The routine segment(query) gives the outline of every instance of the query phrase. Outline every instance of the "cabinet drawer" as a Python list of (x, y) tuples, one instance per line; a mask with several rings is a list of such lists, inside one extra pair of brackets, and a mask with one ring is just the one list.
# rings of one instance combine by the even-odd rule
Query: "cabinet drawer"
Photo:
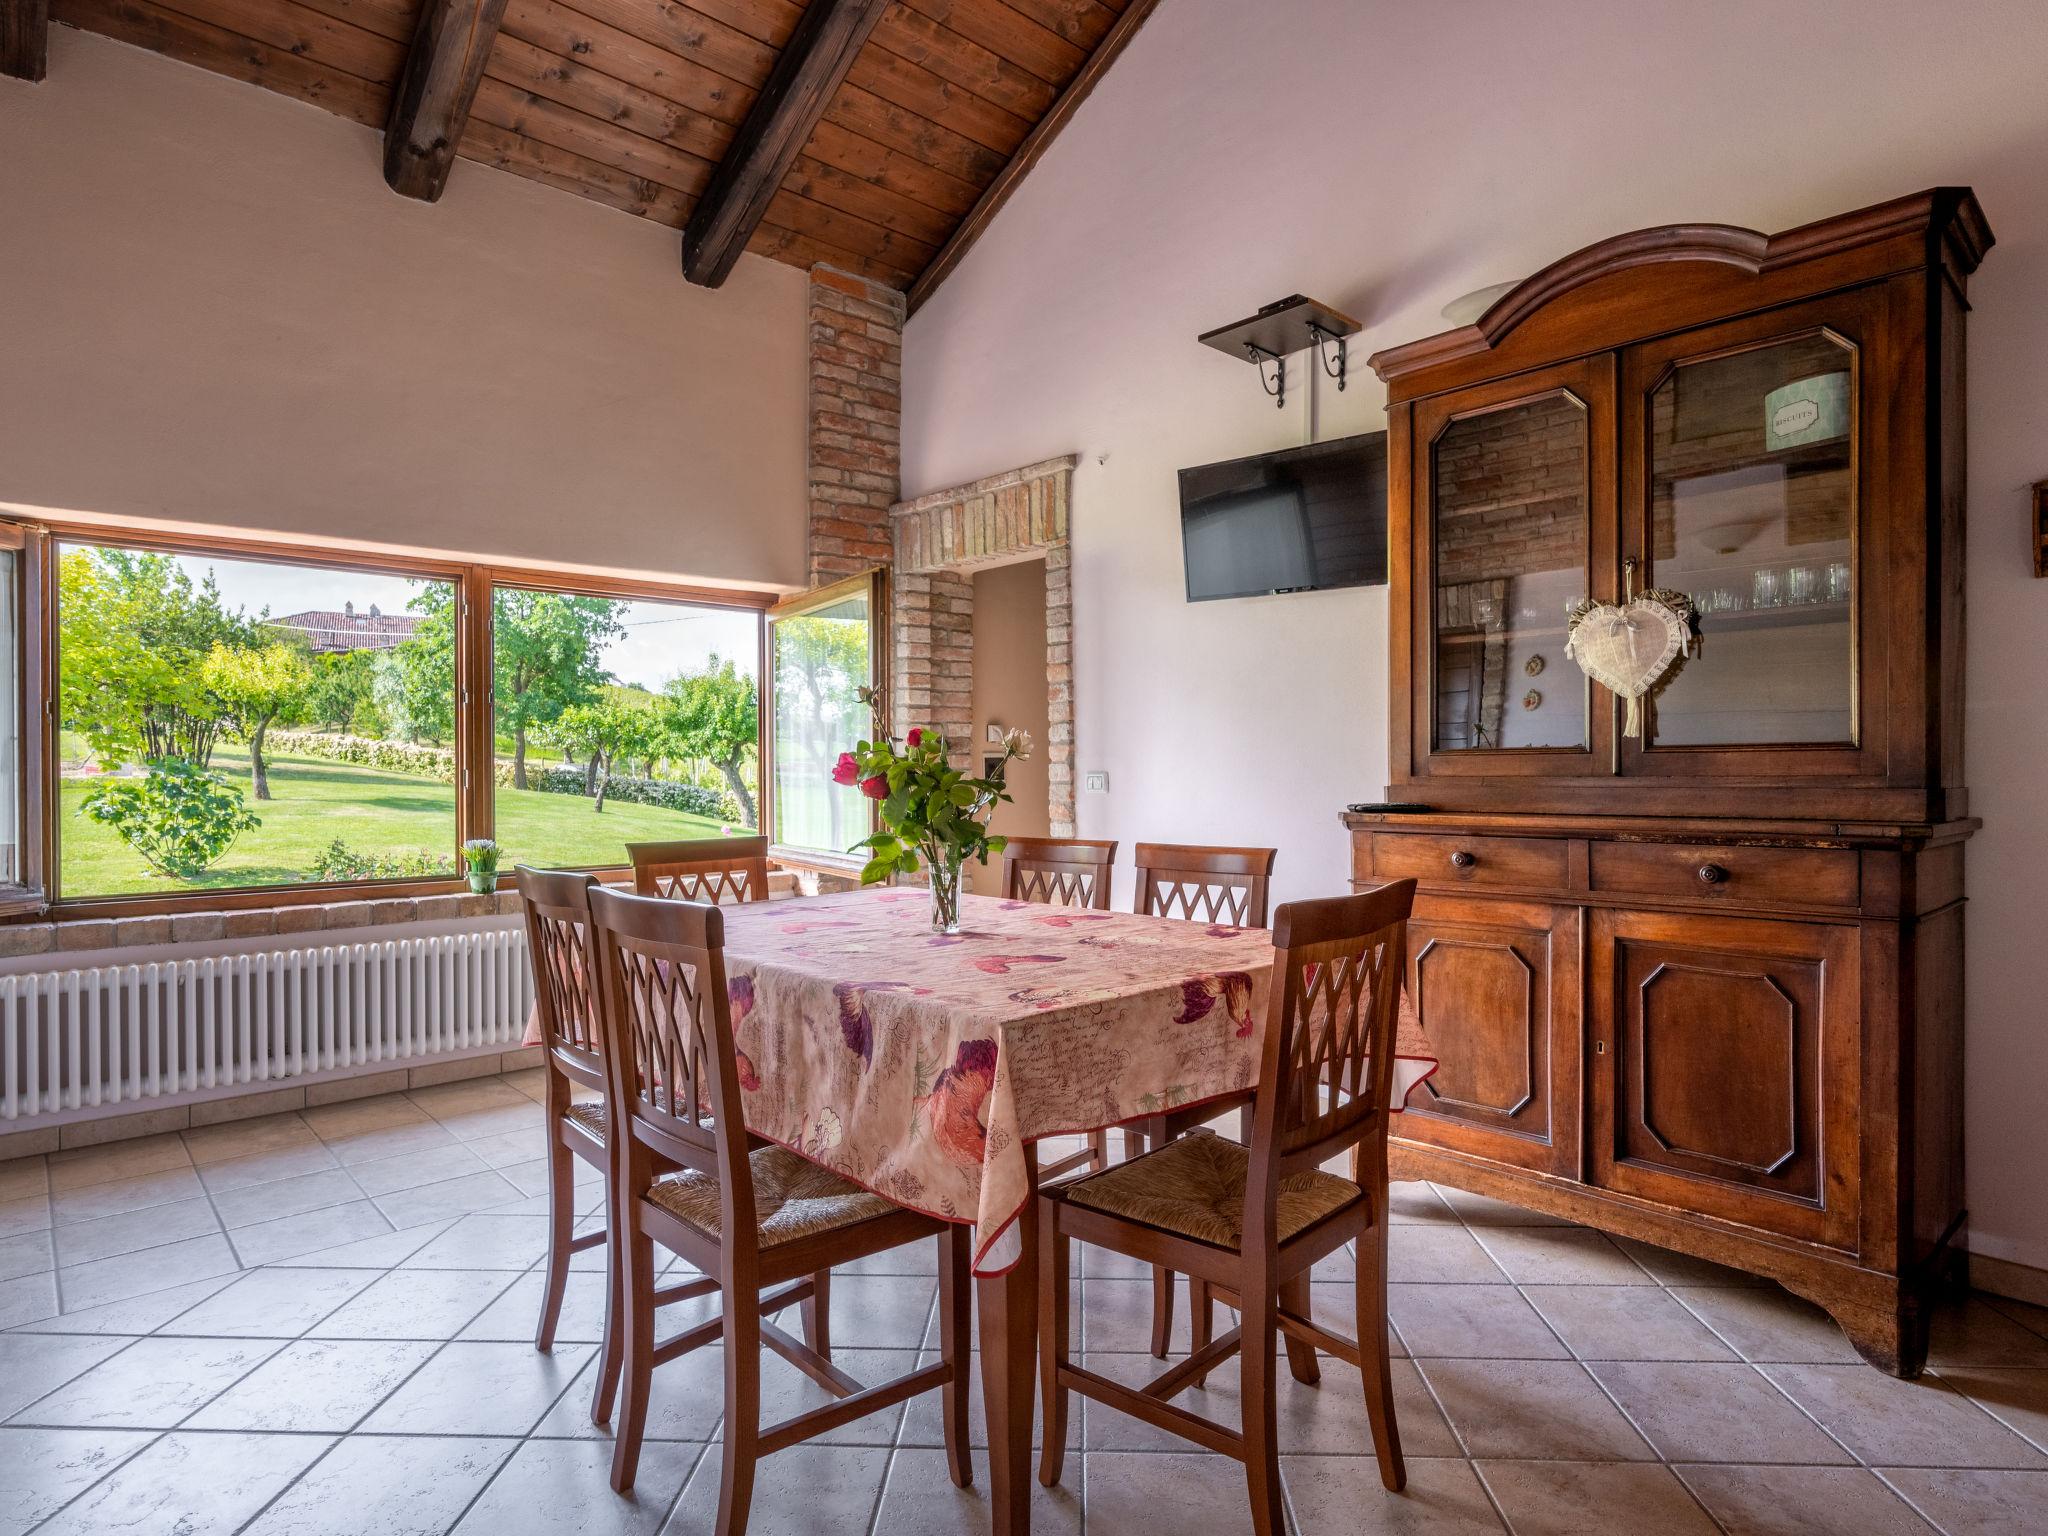
[(1630, 893), (1743, 903), (1768, 902), (1854, 908), (1859, 898), (1858, 854), (1848, 850), (1639, 843), (1593, 842), (1589, 849), (1589, 883), (1595, 893)]
[(1561, 838), (1523, 838), (1447, 833), (1372, 833), (1357, 833), (1354, 852), (1355, 874), (1363, 880), (1413, 878), (1425, 886), (1453, 886), (1510, 887), (1560, 892), (1567, 886), (1567, 841)]

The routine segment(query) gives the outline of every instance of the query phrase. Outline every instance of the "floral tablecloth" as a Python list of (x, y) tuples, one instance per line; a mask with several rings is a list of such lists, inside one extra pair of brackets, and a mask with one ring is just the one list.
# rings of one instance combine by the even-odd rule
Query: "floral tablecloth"
[[(975, 1269), (996, 1274), (1015, 1261), (1017, 1242), (1011, 1226), (1029, 1191), (1028, 1144), (1043, 1137), (1091, 1130), (1241, 1091), (1256, 1080), (1273, 951), (1266, 931), (963, 896), (959, 937), (932, 934), (929, 897), (922, 889), (876, 889), (726, 909), (726, 959), (749, 1128), (907, 1207), (979, 1226)], [(1404, 1020), (1394, 1094), (1396, 1108), (1436, 1064), (1418, 1030)]]

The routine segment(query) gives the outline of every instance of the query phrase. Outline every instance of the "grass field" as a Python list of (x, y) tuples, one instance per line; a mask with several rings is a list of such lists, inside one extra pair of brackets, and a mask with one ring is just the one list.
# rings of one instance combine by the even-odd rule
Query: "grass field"
[[(62, 895), (68, 898), (287, 883), (307, 878), (317, 854), (337, 837), (362, 853), (454, 850), (454, 788), (448, 784), (355, 765), (303, 757), (268, 755), (272, 801), (253, 803), (264, 824), (242, 836), (224, 858), (196, 880), (181, 883), (152, 873), (111, 829), (78, 814), (87, 782), (64, 780), (59, 834)], [(610, 802), (600, 815), (584, 797), (498, 789), (496, 838), (504, 848), (506, 868), (517, 862), (570, 866), (623, 862), (623, 847), (628, 841), (720, 835), (721, 824), (710, 818), (636, 803)], [(250, 766), (245, 748), (225, 745), (213, 753), (212, 768), (247, 791)]]

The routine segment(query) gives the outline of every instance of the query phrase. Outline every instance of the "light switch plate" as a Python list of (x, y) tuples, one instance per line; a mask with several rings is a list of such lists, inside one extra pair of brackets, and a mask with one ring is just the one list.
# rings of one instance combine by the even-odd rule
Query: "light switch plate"
[(1084, 774), (1084, 791), (1090, 793), (1107, 793), (1109, 789), (1109, 774), (1105, 771), (1091, 771)]

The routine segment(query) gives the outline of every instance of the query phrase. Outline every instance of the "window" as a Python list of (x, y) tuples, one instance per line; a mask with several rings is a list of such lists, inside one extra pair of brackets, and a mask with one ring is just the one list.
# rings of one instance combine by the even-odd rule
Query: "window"
[(886, 629), (881, 576), (877, 571), (789, 600), (774, 610), (770, 625), (773, 712), (772, 750), (775, 837), (780, 846), (839, 857), (872, 829), (870, 805), (857, 787), (835, 784), (831, 774), (839, 755), (873, 732), (870, 708), (859, 696), (881, 673), (877, 643)]
[(436, 619), (454, 604), (454, 583), (366, 570), (67, 542), (57, 552), (57, 890), (78, 899), (343, 880), (450, 877), (456, 874), (455, 644), (452, 628)]
[(495, 744), (495, 835), (507, 862), (554, 867), (599, 867), (620, 864), (628, 842), (715, 837), (753, 830), (758, 824), (759, 614), (752, 610), (504, 585), (493, 589), (491, 614)]

